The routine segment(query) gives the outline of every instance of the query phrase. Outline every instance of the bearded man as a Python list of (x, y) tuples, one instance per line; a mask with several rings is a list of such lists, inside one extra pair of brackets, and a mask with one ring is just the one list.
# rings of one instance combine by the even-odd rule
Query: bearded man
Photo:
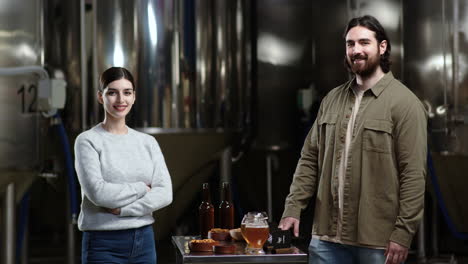
[(351, 19), (346, 28), (344, 38), (346, 50), (345, 63), (353, 76), (351, 80), (330, 91), (321, 103), (318, 115), (305, 141), (285, 204), (285, 208), (279, 227), (284, 230), (292, 228), (298, 237), (301, 210), (306, 207), (311, 197), (316, 194), (315, 210), (312, 237), (309, 247), (309, 264), (332, 263), (348, 264), (385, 263), (397, 264), (406, 260), (411, 242), (423, 214), (425, 186), (427, 139), (427, 114), (420, 100), (405, 86), (394, 78), (390, 70), (390, 41), (379, 21), (370, 15)]

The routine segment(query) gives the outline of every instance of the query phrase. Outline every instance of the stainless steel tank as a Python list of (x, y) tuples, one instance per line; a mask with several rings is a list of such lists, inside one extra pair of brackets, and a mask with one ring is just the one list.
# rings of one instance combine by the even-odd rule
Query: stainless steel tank
[[(94, 47), (93, 51), (94, 65), (93, 71), (94, 86), (91, 93), (95, 93), (99, 74), (110, 66), (122, 66), (127, 68), (135, 75), (136, 81), (137, 100), (131, 120), (134, 126), (144, 128), (148, 127), (189, 129), (210, 128), (220, 128), (235, 129), (239, 127), (245, 112), (246, 79), (243, 69), (245, 62), (245, 52), (243, 28), (235, 28), (242, 26), (243, 1), (194, 1), (144, 0), (140, 1), (112, 0), (93, 1), (94, 15)], [(94, 120), (89, 120), (88, 125), (99, 121), (99, 106), (95, 103), (91, 114)]]
[[(30, 74), (21, 74), (13, 76), (0, 76), (0, 120), (1, 124), (0, 131), (0, 170), (9, 169), (29, 169), (37, 167), (39, 162), (38, 131), (38, 122), (39, 114), (35, 112), (37, 91), (37, 76)], [(0, 5), (0, 51), (2, 55), (0, 59), (0, 67), (12, 67), (42, 65), (44, 58), (44, 49), (42, 20), (43, 12), (41, 1), (3, 1)]]
[(450, 0), (430, 1), (421, 6), (414, 2), (404, 2), (405, 19), (405, 67), (404, 78), (407, 83), (425, 103), (430, 113), (431, 146), (434, 151), (447, 153), (468, 154), (468, 132), (467, 128), (468, 122), (468, 44), (467, 36), (468, 32), (468, 5), (466, 1)]
[(37, 172), (40, 161), (40, 115), (37, 111), (39, 87), (38, 83), (39, 79), (38, 74), (32, 74), (25, 66), (29, 69), (34, 68), (43, 75), (47, 75), (43, 68), (44, 62), (44, 24), (43, 1), (28, 0), (24, 1), (1, 1), (0, 6), (0, 62), (0, 189), (2, 196), (2, 206), (3, 210), (1, 231), (2, 237), (2, 263), (9, 264), (15, 263), (15, 237), (16, 233), (15, 208), (18, 198), (23, 196), (24, 190), (28, 188)]

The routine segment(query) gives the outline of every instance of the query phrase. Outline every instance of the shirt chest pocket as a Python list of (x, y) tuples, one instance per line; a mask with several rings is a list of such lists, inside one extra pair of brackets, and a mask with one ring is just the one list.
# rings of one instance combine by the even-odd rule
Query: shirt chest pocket
[(392, 148), (393, 144), (393, 135), (392, 137), (393, 124), (391, 121), (383, 120), (365, 120), (363, 128), (363, 149), (369, 151), (377, 152), (382, 153), (391, 153)]
[(325, 144), (330, 145), (332, 145), (334, 141), (336, 128), (337, 118), (338, 120), (338, 114), (330, 113), (326, 114), (325, 114), (318, 120), (318, 124), (320, 133), (320, 137), (322, 137), (321, 142), (325, 142)]

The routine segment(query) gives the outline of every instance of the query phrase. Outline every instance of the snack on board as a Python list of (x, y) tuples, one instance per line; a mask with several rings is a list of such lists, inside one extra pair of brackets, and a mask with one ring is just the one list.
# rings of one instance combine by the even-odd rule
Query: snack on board
[(212, 239), (194, 239), (190, 241), (189, 242), (189, 248), (191, 251), (195, 251), (212, 252), (213, 250), (213, 246), (218, 244), (218, 242)]
[(220, 233), (229, 232), (229, 229), (216, 228), (212, 228), (211, 230), (210, 228), (210, 232), (215, 233)]
[(194, 240), (190, 240), (189, 243), (216, 243), (216, 241), (212, 239), (192, 239)]

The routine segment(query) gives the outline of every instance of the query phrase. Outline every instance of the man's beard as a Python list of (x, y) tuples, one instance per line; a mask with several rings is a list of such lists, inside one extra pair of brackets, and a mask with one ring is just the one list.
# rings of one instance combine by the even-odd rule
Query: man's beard
[[(348, 64), (350, 67), (351, 71), (355, 74), (365, 78), (371, 76), (376, 70), (380, 65), (380, 57), (378, 54), (370, 58), (368, 57), (370, 56), (358, 54), (350, 58), (348, 56)], [(364, 65), (358, 64), (354, 64), (353, 61), (357, 59), (361, 59), (365, 61)]]

